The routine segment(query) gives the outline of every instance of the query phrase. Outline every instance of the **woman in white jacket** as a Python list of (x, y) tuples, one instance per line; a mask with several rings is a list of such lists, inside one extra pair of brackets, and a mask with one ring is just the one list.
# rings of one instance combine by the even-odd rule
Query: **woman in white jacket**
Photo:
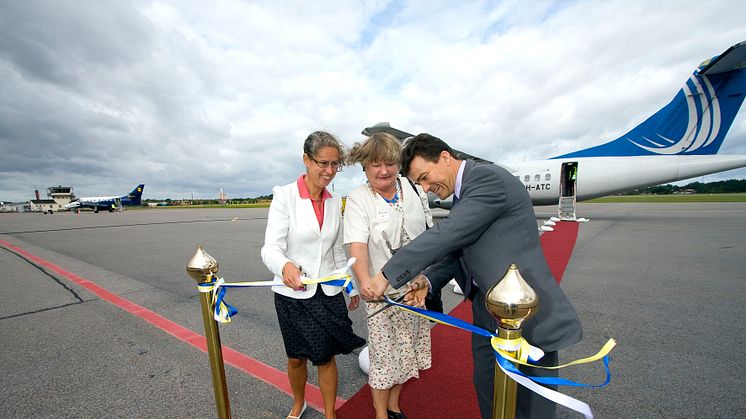
[(269, 211), (264, 245), (261, 251), (263, 262), (286, 286), (274, 286), (275, 306), (288, 360), (288, 374), (295, 402), (287, 418), (299, 418), (306, 409), (305, 386), (307, 379), (307, 359), (318, 367), (319, 385), (324, 402), (326, 418), (334, 418), (338, 375), (334, 355), (349, 353), (365, 344), (365, 340), (354, 334), (347, 311), (356, 309), (359, 302), (356, 289), (351, 293), (350, 304), (346, 307), (341, 287), (311, 284), (304, 286), (299, 278), (304, 274), (311, 278), (321, 278), (346, 265), (343, 243), (341, 200), (328, 192), (326, 188), (333, 179), (344, 161), (344, 151), (338, 140), (328, 132), (318, 131), (308, 136), (304, 144), (303, 161), (307, 172), (290, 184), (273, 188), (273, 198)]

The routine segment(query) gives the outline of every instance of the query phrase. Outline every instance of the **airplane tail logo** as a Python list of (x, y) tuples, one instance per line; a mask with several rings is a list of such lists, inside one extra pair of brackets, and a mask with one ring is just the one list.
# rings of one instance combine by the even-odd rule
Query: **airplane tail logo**
[(140, 204), (141, 200), (142, 193), (144, 189), (145, 184), (141, 184), (136, 187), (129, 193), (127, 197), (133, 204), (138, 205)]
[(669, 104), (621, 137), (608, 143), (556, 157), (561, 158), (612, 156), (669, 155), (705, 155), (717, 153), (743, 101), (746, 90), (746, 41), (733, 46), (719, 56), (705, 62), (696, 70)]

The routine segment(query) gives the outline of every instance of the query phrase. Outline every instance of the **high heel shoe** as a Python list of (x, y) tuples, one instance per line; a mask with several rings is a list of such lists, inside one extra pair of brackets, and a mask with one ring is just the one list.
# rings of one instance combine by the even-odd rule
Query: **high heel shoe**
[(286, 419), (300, 419), (303, 415), (307, 408), (307, 403), (308, 402), (304, 401), (302, 408), (300, 412), (297, 416), (292, 415), (292, 407), (291, 410), (288, 414)]
[(406, 416), (402, 413), (404, 412), (395, 412), (388, 409), (387, 408), (388, 419), (406, 419)]

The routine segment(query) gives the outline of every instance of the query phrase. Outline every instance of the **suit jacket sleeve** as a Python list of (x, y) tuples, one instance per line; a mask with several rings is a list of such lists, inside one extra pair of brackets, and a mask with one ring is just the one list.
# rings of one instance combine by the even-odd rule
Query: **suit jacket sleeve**
[[(394, 288), (401, 287), (428, 266), (471, 244), (479, 238), (486, 227), (506, 211), (507, 199), (503, 183), (492, 164), (476, 164), (464, 176), (460, 202), (453, 208), (448, 216), (440, 221), (432, 228), (426, 231), (396, 253), (381, 270)], [(447, 264), (440, 267), (444, 269), (454, 269), (452, 264)]]
[(336, 269), (344, 267), (346, 265), (347, 259), (344, 249), (344, 227), (341, 215), (341, 200), (337, 200), (337, 205), (333, 206), (332, 210), (336, 212), (337, 216), (336, 218), (329, 217), (329, 219), (334, 219), (338, 224), (337, 235), (333, 247), (333, 252)]
[(264, 245), (261, 250), (261, 254), (263, 261), (269, 270), (277, 277), (282, 278), (282, 269), (286, 263), (291, 260), (285, 255), (288, 248), (287, 238), (290, 222), (290, 218), (287, 197), (280, 187), (275, 187), (273, 190), (273, 199), (270, 206), (265, 234), (265, 240)]

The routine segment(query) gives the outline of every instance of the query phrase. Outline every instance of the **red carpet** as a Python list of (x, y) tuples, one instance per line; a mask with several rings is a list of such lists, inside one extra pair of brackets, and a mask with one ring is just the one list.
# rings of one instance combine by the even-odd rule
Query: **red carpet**
[[(471, 337), (469, 333), (449, 326), (437, 325), (432, 330), (432, 368), (421, 373), (419, 379), (408, 381), (403, 389), (400, 400), (402, 409), (409, 419), (429, 418), (450, 419), (479, 418), (479, 412), (472, 380)], [(553, 232), (544, 233), (540, 238), (547, 262), (554, 276), (559, 284), (571, 256), (578, 232), (578, 222), (558, 222)], [(375, 419), (370, 389), (367, 383), (336, 412), (339, 419)], [(455, 317), (471, 322), (471, 302), (465, 301), (455, 307), (449, 314)]]
[(572, 253), (578, 235), (579, 223), (575, 222), (558, 222), (553, 232), (546, 232), (540, 238), (545, 258), (554, 277), (559, 284), (561, 280)]

